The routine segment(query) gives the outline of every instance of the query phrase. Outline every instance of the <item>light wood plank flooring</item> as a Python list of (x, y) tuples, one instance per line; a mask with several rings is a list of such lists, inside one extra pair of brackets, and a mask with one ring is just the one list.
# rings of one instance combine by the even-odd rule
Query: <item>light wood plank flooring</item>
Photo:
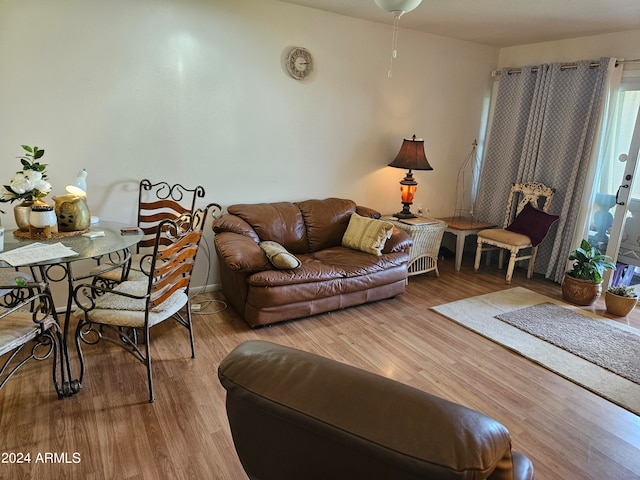
[[(102, 345), (87, 347), (87, 375), (83, 390), (73, 398), (58, 400), (52, 390), (47, 369), (39, 362), (26, 366), (0, 393), (0, 452), (31, 453), (30, 464), (0, 463), (0, 479), (228, 479), (247, 479), (235, 454), (225, 415), (224, 392), (217, 379), (217, 366), (226, 353), (245, 339), (264, 339), (318, 353), (401, 381), (488, 414), (505, 424), (512, 434), (513, 448), (528, 455), (535, 464), (537, 480), (640, 479), (640, 417), (613, 404), (429, 310), (434, 305), (507, 288), (502, 271), (484, 265), (478, 275), (472, 272), (471, 259), (465, 259), (462, 271), (455, 273), (452, 260), (440, 261), (440, 279), (432, 273), (411, 277), (405, 294), (394, 299), (252, 331), (229, 309), (214, 314), (221, 304), (204, 302), (204, 314), (195, 317), (197, 359), (191, 360), (186, 332), (172, 323), (152, 329), (156, 404), (148, 404), (145, 368), (116, 347)], [(561, 298), (560, 286), (540, 278), (526, 280), (524, 269), (516, 269), (512, 286), (522, 286), (555, 298)], [(640, 328), (638, 308), (626, 322)], [(591, 309), (606, 316), (602, 300)], [(47, 453), (57, 453), (56, 464)]]

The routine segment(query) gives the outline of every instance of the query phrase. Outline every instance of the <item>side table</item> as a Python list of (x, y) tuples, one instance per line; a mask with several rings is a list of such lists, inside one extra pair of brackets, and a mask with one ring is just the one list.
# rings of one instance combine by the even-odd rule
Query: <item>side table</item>
[(424, 220), (424, 223), (413, 224), (405, 223), (392, 216), (384, 216), (382, 219), (407, 232), (411, 237), (413, 241), (413, 245), (410, 249), (409, 253), (410, 257), (408, 264), (408, 268), (409, 276), (435, 271), (437, 277), (439, 277), (439, 273), (437, 263), (440, 246), (447, 224), (440, 220), (423, 217), (416, 221)]
[(482, 230), (496, 227), (496, 225), (491, 223), (483, 222), (467, 217), (448, 217), (439, 219), (447, 224), (446, 232), (453, 233), (456, 237), (455, 266), (455, 271), (460, 271), (466, 236), (470, 235), (474, 235)]

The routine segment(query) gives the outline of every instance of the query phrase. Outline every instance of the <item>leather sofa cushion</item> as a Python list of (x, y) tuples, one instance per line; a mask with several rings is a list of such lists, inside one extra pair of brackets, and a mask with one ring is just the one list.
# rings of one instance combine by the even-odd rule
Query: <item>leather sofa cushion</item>
[(228, 207), (228, 212), (241, 218), (249, 224), (256, 232), (260, 241), (275, 241), (294, 254), (304, 253), (308, 251), (307, 237), (304, 223), (301, 212), (295, 204), (288, 202), (278, 202), (276, 203), (244, 204), (237, 204)]
[[(263, 318), (278, 310), (284, 311), (288, 309), (291, 314), (298, 312), (300, 308), (308, 312), (288, 318), (294, 318), (312, 315), (326, 311), (336, 310), (352, 305), (356, 305), (384, 298), (389, 298), (404, 292), (406, 277), (406, 266), (390, 268), (366, 275), (314, 281), (310, 278), (304, 282), (296, 282), (281, 284), (275, 283), (268, 287), (250, 284), (247, 295), (245, 310), (258, 310), (266, 315), (257, 315)], [(377, 296), (381, 291), (396, 292), (386, 294), (382, 296)], [(399, 290), (395, 289), (399, 283), (403, 287)], [(325, 305), (333, 305), (329, 308), (324, 309)], [(349, 303), (357, 298), (357, 303)]]
[(252, 286), (271, 287), (350, 278), (369, 275), (382, 272), (391, 268), (401, 266), (407, 262), (409, 256), (405, 253), (386, 254), (379, 257), (344, 247), (334, 247), (311, 254), (302, 254), (297, 256), (301, 262), (301, 266), (294, 270), (277, 270), (273, 269), (254, 273), (248, 279), (248, 283)]
[(307, 232), (308, 252), (316, 252), (326, 248), (333, 247), (341, 245), (342, 238), (347, 228), (351, 214), (356, 211), (356, 204), (352, 200), (335, 198), (328, 198), (323, 200), (309, 200), (296, 203), (306, 224)]

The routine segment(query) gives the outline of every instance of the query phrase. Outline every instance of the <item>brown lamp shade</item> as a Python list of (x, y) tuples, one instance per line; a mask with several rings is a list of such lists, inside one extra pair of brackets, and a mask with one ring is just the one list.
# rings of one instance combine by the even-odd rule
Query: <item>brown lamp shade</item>
[(426, 157), (424, 150), (424, 139), (417, 139), (415, 135), (410, 139), (405, 139), (397, 156), (388, 166), (413, 170), (433, 170)]

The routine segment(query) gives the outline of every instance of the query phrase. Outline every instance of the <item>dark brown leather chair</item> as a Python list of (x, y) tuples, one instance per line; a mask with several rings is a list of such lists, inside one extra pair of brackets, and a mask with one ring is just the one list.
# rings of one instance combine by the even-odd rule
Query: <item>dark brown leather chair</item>
[(226, 407), (234, 444), (245, 471), (251, 480), (333, 480), (376, 479), (399, 480), (458, 479), (533, 480), (533, 466), (528, 458), (512, 451), (509, 431), (499, 422), (478, 412), (389, 379), (313, 354), (263, 341), (248, 341), (238, 346), (221, 362), (218, 373), (220, 381), (227, 391)]

